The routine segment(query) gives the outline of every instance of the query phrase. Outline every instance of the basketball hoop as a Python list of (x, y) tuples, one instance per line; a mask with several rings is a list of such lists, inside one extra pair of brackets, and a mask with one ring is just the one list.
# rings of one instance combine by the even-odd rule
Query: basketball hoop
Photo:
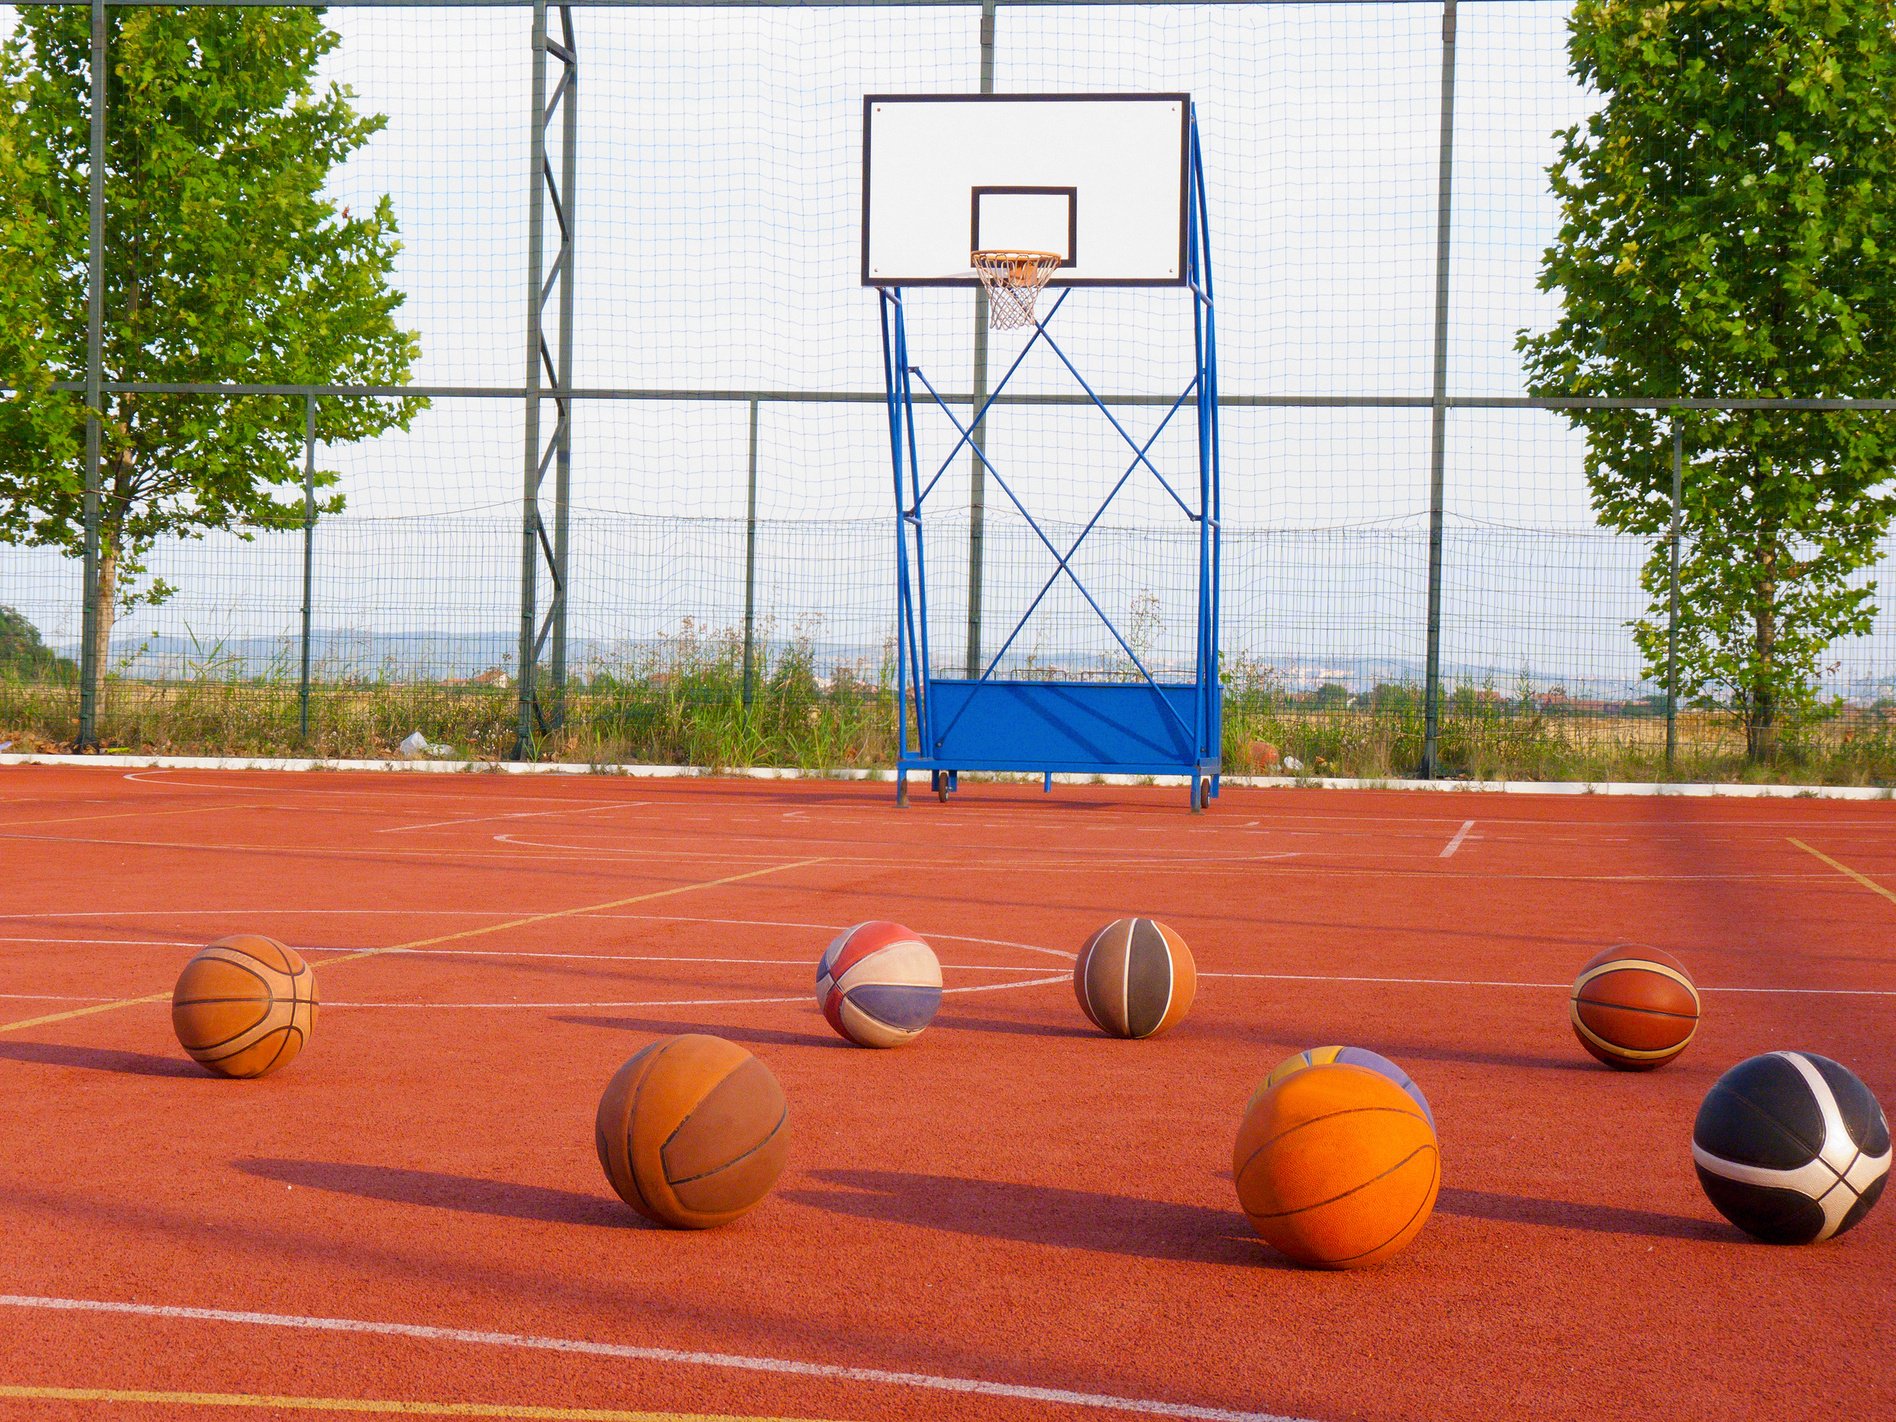
[(990, 250), (971, 252), (970, 261), (989, 297), (989, 324), (992, 329), (1012, 329), (1034, 324), (1035, 298), (1064, 259), (1055, 252)]

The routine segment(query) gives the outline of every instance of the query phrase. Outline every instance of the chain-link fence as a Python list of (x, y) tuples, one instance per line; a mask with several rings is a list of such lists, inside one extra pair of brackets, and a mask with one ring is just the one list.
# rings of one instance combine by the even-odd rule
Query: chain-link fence
[[(1547, 177), (1559, 130), (1599, 104), (1567, 71), (1568, 6), (1539, 0), (1345, 4), (591, 4), (343, 5), (322, 16), (338, 38), (313, 71), (387, 124), (324, 174), (320, 196), (339, 214), (388, 207), (401, 239), (387, 278), (420, 351), (398, 388), (426, 402), (396, 421), (397, 386), (299, 373), (294, 353), (198, 348), (191, 367), (116, 334), (139, 262), (113, 206), (137, 165), (105, 105), (98, 201), (75, 170), (70, 212), (100, 211), (100, 350), (10, 374), (13, 400), (81, 397), (92, 374), (105, 418), (98, 498), (112, 520), (111, 431), (180, 401), (285, 445), (273, 527), (159, 536), (116, 567), (118, 607), (101, 617), (83, 561), (21, 535), (0, 550), (0, 603), (33, 627), (46, 650), (0, 671), (0, 740), (192, 750), (385, 752), (412, 732), (463, 754), (876, 764), (893, 756), (894, 518), (875, 300), (857, 284), (861, 95), (888, 91), (1003, 92), (1190, 91), (1206, 150), (1223, 390), (1222, 632), (1227, 770), (1651, 777), (1745, 770), (1744, 710), (1731, 686), (1665, 674), (1664, 633), (1696, 609), (1668, 609), (1666, 518), (1630, 534), (1602, 523), (1586, 473), (1587, 439), (1564, 411), (1529, 399), (1517, 337), (1552, 325), (1562, 298), (1539, 281), (1561, 214)], [(1875, 584), (1890, 538), (1846, 583), (1872, 589), (1867, 628), (1829, 639), (1774, 747), (1803, 775), (1876, 780), (1896, 772), (1896, 599)], [(961, 506), (931, 524), (930, 613), (938, 657), (996, 653), (1049, 572), (1026, 525), (990, 496), (976, 523), (959, 465), (942, 486)], [(1153, 508), (1132, 498), (1087, 539), (1084, 572), (1155, 670), (1189, 668), (1194, 588), (1178, 587)], [(1077, 476), (1111, 455), (1043, 404), (1056, 381), (1026, 369), (984, 434), (1049, 531), (1078, 531)], [(1142, 297), (1088, 304), (1079, 292), (1063, 317), (1135, 427), (1149, 429), (1176, 388), (1170, 308)], [(1009, 676), (1122, 677), (1124, 651), (1065, 585), (1028, 618), (999, 669)], [(972, 297), (934, 293), (931, 371), (967, 370), (974, 356)], [(124, 3), (99, 7), (95, 53), (143, 42)], [(1675, 391), (1629, 402), (1655, 412), (1654, 459), (1665, 461)], [(87, 295), (83, 232), (55, 264)], [(331, 437), (344, 410), (383, 413), (362, 438)], [(19, 45), (26, 20), (60, 6), (0, 8)], [(1862, 399), (1860, 419), (1896, 420), (1885, 399)], [(102, 673), (92, 696), (77, 673), (90, 652)], [(163, 12), (175, 26), (230, 6)], [(1689, 508), (1696, 446), (1681, 471)], [(978, 582), (981, 629), (964, 612)]]

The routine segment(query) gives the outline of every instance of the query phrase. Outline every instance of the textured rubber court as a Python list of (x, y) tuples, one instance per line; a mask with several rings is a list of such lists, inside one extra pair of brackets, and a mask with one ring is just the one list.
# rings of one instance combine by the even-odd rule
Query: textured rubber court
[[(1725, 1066), (1773, 1047), (1833, 1055), (1896, 1105), (1896, 804), (1229, 790), (1207, 816), (1186, 815), (1179, 791), (980, 786), (897, 813), (885, 784), (0, 768), (0, 1417), (323, 1416), (950, 1418), (1660, 1419), (1888, 1415), (1896, 1340), (1896, 1204), (1838, 1242), (1796, 1250), (1752, 1244), (1718, 1219), (1693, 1180), (1688, 1139), (1697, 1102)], [(1229, 1183), (1231, 1138), (1248, 1092), (1281, 1056), (1330, 1041), (1363, 1044), (1401, 1061), (1429, 1095), (1440, 1127), (1445, 1182), (1434, 1218), (1409, 1251), (1378, 1270), (1332, 1276), (1287, 1267), (1249, 1234)], [(766, 1059), (792, 1103), (792, 1160), (772, 1199), (733, 1226), (697, 1235), (647, 1228), (610, 1194), (593, 1153), (592, 1111), (613, 1069), (658, 1033), (722, 1033)], [(212, 1080), (184, 1058), (169, 1033), (169, 987), (196, 947), (235, 930), (274, 934), (309, 956), (324, 1003), (311, 1047), (287, 1071), (255, 1083)], [(1594, 1065), (1566, 1026), (1565, 983), (1599, 947), (1633, 938), (1684, 959), (1705, 991), (1701, 1034), (1678, 1063), (1647, 1077)], [(872, 1053), (834, 1039), (809, 996), (816, 958), (835, 929), (870, 916), (902, 920), (937, 946), (949, 991), (936, 1022), (912, 1048)], [(1202, 977), (1189, 1019), (1153, 1041), (1110, 1041), (1087, 1028), (1069, 989), (1070, 957), (1101, 922), (1127, 912), (1160, 917), (1192, 944)]]

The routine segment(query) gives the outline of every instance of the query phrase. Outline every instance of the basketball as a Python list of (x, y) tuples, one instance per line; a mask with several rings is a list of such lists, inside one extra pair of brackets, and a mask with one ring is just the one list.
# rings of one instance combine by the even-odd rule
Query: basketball
[(1127, 918), (1112, 922), (1094, 933), (1079, 953), (1074, 969), (1074, 989), (1082, 1010), (1099, 1029), (1115, 1038), (1144, 1039), (1166, 1031), (1186, 1015), (1195, 997), (1196, 973), (1191, 951), (1174, 931), (1153, 919)]
[(608, 1180), (625, 1203), (647, 1219), (671, 1227), (701, 1229), (728, 1223), (762, 1202), (785, 1165), (788, 1146), (787, 1103), (775, 1076), (762, 1061), (730, 1041), (699, 1033), (660, 1038), (634, 1055), (614, 1075), (601, 1098), (596, 1119), (596, 1149)]
[(1439, 1154), (1435, 1134), (1418, 1103), (1390, 1078), (1364, 1067), (1330, 1062), (1294, 1071), (1251, 1098), (1237, 1136), (1232, 1166), (1240, 1204), (1255, 1231), (1273, 1247), (1304, 1266), (1351, 1270), (1386, 1260), (1407, 1246), (1430, 1216), (1439, 1189)]
[(1306, 1050), (1282, 1061), (1272, 1070), (1258, 1090), (1259, 1095), (1293, 1073), (1311, 1066), (1338, 1063), (1360, 1066), (1384, 1075), (1402, 1088), (1420, 1108), (1432, 1128), (1435, 1124), (1432, 1112), (1424, 1094), (1405, 1071), (1387, 1058), (1365, 1048), (1350, 1046), (1327, 1046)]
[(177, 1039), (190, 1056), (213, 1073), (232, 1078), (259, 1078), (289, 1064), (299, 1054), (313, 1030), (317, 1004), (312, 970), (299, 955), (275, 939), (245, 933), (220, 939), (199, 952), (186, 966), (175, 985), (172, 1001), (172, 1022)]
[(1699, 994), (1681, 962), (1662, 951), (1641, 945), (1620, 945), (1596, 955), (1583, 968), (1572, 986), (1569, 1018), (1578, 1040), (1596, 1059), (1623, 1071), (1650, 1071), (1671, 1061), (1685, 1049), (1696, 1031), (1700, 1010)]
[(909, 929), (890, 921), (867, 921), (846, 930), (831, 941), (817, 964), (815, 998), (831, 1027), (845, 1039), (862, 1046), (886, 1049), (913, 1041), (936, 1016), (943, 992), (940, 965), (931, 948)]
[(1714, 1207), (1740, 1229), (1768, 1243), (1799, 1244), (1828, 1240), (1858, 1225), (1882, 1193), (1891, 1165), (1891, 1135), (1881, 1106), (1862, 1081), (1843, 1065), (1815, 1053), (1780, 1051), (1749, 1058), (1722, 1075), (1702, 1102), (1694, 1124), (1692, 1152), (1699, 1182)]
[(1274, 744), (1259, 740), (1253, 740), (1248, 743), (1247, 752), (1250, 767), (1254, 772), (1273, 773), (1278, 769), (1281, 757), (1278, 749)]

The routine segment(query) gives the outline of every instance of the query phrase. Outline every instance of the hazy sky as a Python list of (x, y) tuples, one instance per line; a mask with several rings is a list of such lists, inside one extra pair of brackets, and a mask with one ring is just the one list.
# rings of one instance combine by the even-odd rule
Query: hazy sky
[[(970, 92), (978, 86), (978, 6), (877, 9), (579, 10), (576, 382), (583, 387), (880, 391), (876, 298), (858, 285), (861, 96), (866, 92)], [(1195, 98), (1207, 169), (1224, 393), (1428, 395), (1431, 375), (1442, 17), (1434, 4), (1001, 8), (997, 39), (997, 91), (1187, 91)], [(360, 206), (391, 194), (405, 243), (398, 272), (428, 383), (517, 385), (525, 362), (530, 9), (345, 9), (327, 16), (344, 40), (326, 68), (389, 127), (332, 178), (336, 199)], [(1429, 463), (1426, 410), (1226, 410), (1227, 641), (1284, 666), (1370, 655), (1418, 659)], [(1462, 561), (1449, 582), (1449, 645), (1473, 664), (1575, 666), (1630, 680), (1636, 667), (1621, 623), (1640, 609), (1637, 547), (1592, 537), (1576, 436), (1555, 415), (1458, 412), (1449, 425), (1448, 500)], [(325, 452), (357, 516), (325, 544), (318, 624), (373, 630), (511, 629), (523, 446), (518, 402), (441, 399), (408, 434)], [(1545, 177), (1555, 130), (1584, 116), (1589, 100), (1566, 76), (1563, 4), (1482, 0), (1459, 7), (1450, 369), (1454, 394), (1519, 394), (1515, 332), (1549, 323), (1556, 307), (1535, 281), (1557, 217)], [(751, 434), (747, 404), (583, 402), (574, 427), (575, 636), (636, 639), (693, 612), (728, 623), (741, 592), (741, 528), (682, 532), (612, 516), (742, 518)], [(874, 520), (891, 514), (886, 427), (880, 407), (767, 403), (759, 411), (759, 513), (768, 520)], [(783, 625), (817, 609), (830, 637), (862, 642), (888, 623), (888, 545), (867, 522), (845, 534), (780, 532), (766, 539), (763, 600)], [(1096, 389), (1175, 395), (1189, 375), (1189, 303), (1184, 294), (1077, 292), (1055, 328)], [(1099, 417), (1007, 411), (990, 430), (995, 462), (1037, 516), (1082, 522), (1130, 457)], [(275, 633), (296, 604), (299, 550), (231, 552), (219, 539), (173, 555), (200, 624)], [(1158, 555), (1182, 529), (1154, 480), (1139, 478), (1107, 522), (1155, 531), (1137, 574), (1103, 546), (1088, 576), (1114, 584), (1119, 603), (1172, 588), (1182, 572)], [(942, 390), (967, 386), (973, 301), (963, 292), (912, 293), (913, 356)], [(936, 589), (944, 638), (958, 622), (963, 459), (941, 485)], [(1010, 543), (997, 520), (992, 619), (1039, 587), (1030, 543)], [(1047, 648), (1077, 635), (1078, 601), (1063, 593), (1037, 635)], [(18, 583), (52, 589), (67, 570), (8, 551)], [(1058, 365), (1041, 359), (1023, 371), (1017, 390), (1072, 389)], [(1154, 456), (1191, 482), (1189, 421)], [(924, 451), (950, 447), (947, 423), (923, 416)], [(1012, 359), (1021, 337), (996, 335), (995, 359)], [(147, 621), (176, 633), (184, 604)], [(1567, 530), (1556, 543), (1512, 530)], [(1142, 439), (1156, 411), (1129, 414)]]

